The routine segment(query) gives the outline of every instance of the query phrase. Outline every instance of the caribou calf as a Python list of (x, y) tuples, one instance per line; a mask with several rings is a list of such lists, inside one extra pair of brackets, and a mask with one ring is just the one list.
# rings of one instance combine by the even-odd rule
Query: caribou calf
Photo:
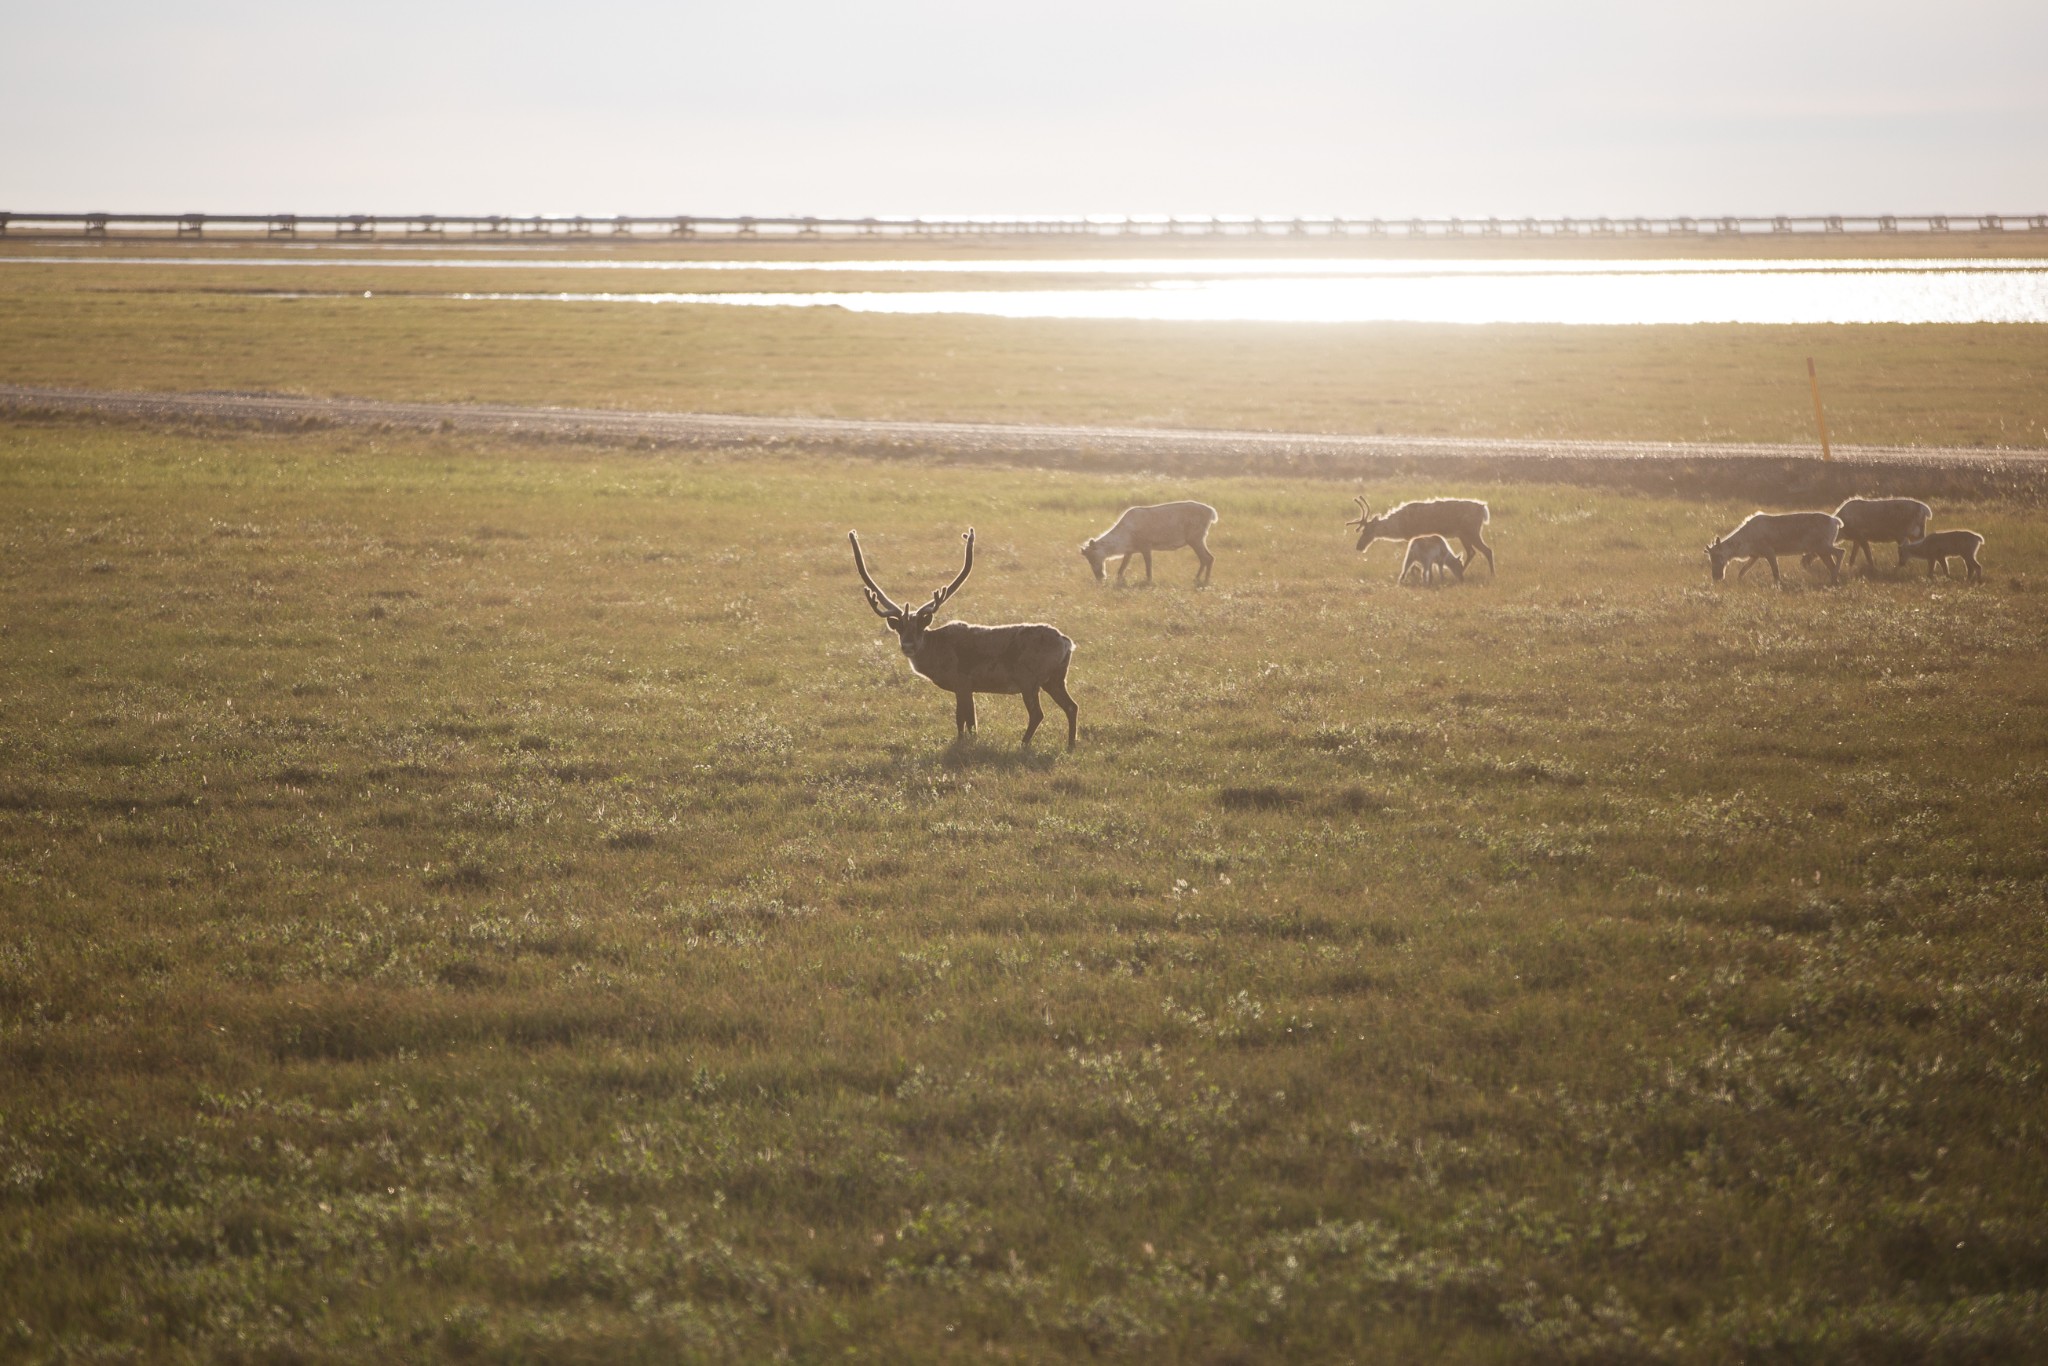
[(1464, 564), (1445, 538), (1439, 535), (1428, 535), (1415, 538), (1409, 541), (1398, 583), (1405, 583), (1411, 569), (1419, 571), (1418, 580), (1422, 586), (1432, 586), (1444, 572), (1452, 573), (1461, 583), (1464, 575)]
[(1121, 586), (1132, 555), (1143, 556), (1147, 583), (1152, 582), (1152, 552), (1192, 548), (1199, 562), (1195, 585), (1207, 584), (1213, 565), (1213, 556), (1206, 546), (1206, 534), (1219, 516), (1214, 508), (1200, 502), (1180, 501), (1127, 509), (1109, 530), (1084, 542), (1081, 549), (1098, 583), (1104, 580), (1104, 562), (1112, 556), (1121, 556), (1116, 581)]
[(1967, 530), (1946, 530), (1929, 533), (1917, 540), (1900, 543), (1898, 550), (1898, 567), (1904, 567), (1909, 558), (1925, 558), (1928, 563), (1930, 580), (1934, 577), (1936, 563), (1941, 564), (1944, 573), (1954, 577), (1947, 561), (1952, 557), (1961, 557), (1967, 568), (1967, 581), (1976, 582), (1982, 580), (1982, 569), (1977, 557), (1985, 541), (1981, 534)]
[(971, 527), (964, 537), (966, 545), (964, 566), (950, 584), (934, 592), (929, 602), (913, 610), (893, 602), (878, 587), (866, 569), (856, 532), (848, 532), (854, 558), (870, 607), (896, 635), (913, 671), (956, 696), (956, 737), (976, 730), (975, 693), (1022, 695), (1029, 722), (1022, 741), (1027, 746), (1044, 718), (1038, 695), (1042, 688), (1068, 716), (1068, 751), (1076, 745), (1078, 708), (1064, 685), (1075, 646), (1072, 640), (1048, 624), (979, 625), (956, 621), (932, 628), (934, 613), (964, 584), (973, 566), (974, 531)]
[(1776, 514), (1756, 512), (1725, 537), (1718, 537), (1706, 549), (1714, 582), (1723, 581), (1726, 566), (1731, 560), (1764, 558), (1771, 568), (1774, 583), (1782, 583), (1777, 556), (1797, 554), (1827, 561), (1832, 582), (1839, 582), (1843, 552), (1835, 545), (1842, 526), (1840, 520), (1831, 514), (1817, 511)]

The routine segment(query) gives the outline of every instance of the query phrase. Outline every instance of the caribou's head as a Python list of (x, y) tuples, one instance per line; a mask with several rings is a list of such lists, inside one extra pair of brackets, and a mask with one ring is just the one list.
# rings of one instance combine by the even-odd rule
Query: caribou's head
[(1080, 552), (1090, 565), (1095, 580), (1101, 583), (1104, 579), (1104, 565), (1109, 553), (1099, 545), (1099, 538), (1091, 538), (1082, 544)]
[(963, 538), (966, 544), (964, 566), (950, 584), (934, 592), (929, 602), (914, 610), (898, 605), (879, 589), (866, 569), (856, 532), (848, 532), (857, 569), (865, 586), (864, 591), (871, 609), (897, 634), (902, 651), (906, 656), (915, 657), (927, 629), (931, 624), (938, 608), (958, 590), (971, 572), (975, 531), (971, 527)]
[(1724, 538), (1718, 537), (1705, 550), (1709, 558), (1712, 579), (1717, 582), (1723, 581), (1726, 565), (1735, 556), (1725, 547)]
[(1358, 495), (1353, 499), (1358, 515), (1345, 523), (1346, 527), (1359, 529), (1360, 534), (1355, 548), (1362, 553), (1378, 536), (1384, 520), (1372, 518), (1364, 495)]

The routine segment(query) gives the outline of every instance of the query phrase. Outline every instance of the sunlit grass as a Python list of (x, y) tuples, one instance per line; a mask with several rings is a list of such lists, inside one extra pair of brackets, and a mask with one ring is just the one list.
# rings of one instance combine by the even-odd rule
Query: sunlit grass
[[(1340, 526), (1352, 489), (1309, 481), (1172, 479), (342, 436), (215, 436), (19, 423), (0, 430), (0, 914), (0, 1334), (25, 1358), (912, 1358), (995, 1349), (1028, 1358), (1577, 1359), (2024, 1359), (2040, 1337), (2048, 1238), (2039, 1150), (2048, 720), (2038, 526), (1997, 503), (1936, 510), (1989, 536), (1982, 587), (1900, 576), (1709, 587), (1700, 547), (1750, 506), (1514, 485), (1488, 488), (1501, 576), (1438, 591), (1395, 588), (1396, 546), (1357, 561)], [(880, 580), (911, 595), (943, 582), (970, 523), (983, 553), (954, 607), (969, 620), (1049, 619), (1075, 638), (1081, 748), (1019, 753), (1022, 705), (984, 698), (980, 739), (954, 746), (950, 698), (914, 677), (859, 599), (844, 533), (858, 527)], [(1097, 589), (1075, 547), (1126, 504), (1182, 495), (1217, 505), (1215, 588), (1193, 591), (1190, 556), (1162, 556), (1152, 589)], [(1375, 503), (1432, 489), (1374, 485)]]
[[(1813, 443), (1815, 436), (1805, 361), (1818, 361), (1833, 439), (1846, 443), (2048, 448), (2048, 326), (1599, 327), (1075, 322), (849, 314), (836, 310), (455, 301), (414, 297), (269, 299), (204, 291), (252, 287), (370, 289), (490, 288), (491, 272), (326, 272), (312, 260), (303, 268), (262, 275), (139, 267), (0, 268), (0, 382), (115, 389), (272, 391), (318, 395), (839, 417), (1102, 423), (1374, 434)], [(758, 287), (766, 277), (734, 275), (719, 288)], [(589, 289), (589, 275), (551, 278), (563, 288)], [(510, 287), (542, 288), (523, 271)]]

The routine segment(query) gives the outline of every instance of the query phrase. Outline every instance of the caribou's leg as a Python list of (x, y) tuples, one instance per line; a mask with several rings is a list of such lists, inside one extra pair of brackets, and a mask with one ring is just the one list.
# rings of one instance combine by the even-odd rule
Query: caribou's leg
[(1196, 585), (1202, 585), (1208, 583), (1213, 564), (1214, 558), (1203, 543), (1197, 542), (1192, 546), (1200, 562), (1196, 579)]
[(1022, 741), (1023, 745), (1028, 746), (1035, 732), (1039, 727), (1043, 719), (1043, 713), (1036, 687), (1028, 687), (1022, 694), (1029, 720)]
[(1078, 707), (1067, 691), (1063, 677), (1049, 680), (1045, 686), (1046, 691), (1057, 705), (1066, 713), (1069, 725), (1068, 750), (1074, 750), (1077, 730)]
[(1120, 587), (1125, 583), (1125, 573), (1135, 551), (1124, 555), (1120, 561), (1117, 576), (1117, 582)]
[(1465, 551), (1464, 564), (1468, 569), (1475, 558), (1474, 550), (1484, 555), (1488, 562), (1490, 578), (1495, 576), (1495, 566), (1493, 552), (1490, 546), (1484, 541), (1483, 537), (1475, 533), (1474, 537), (1468, 538), (1461, 535), (1460, 540)]
[(1151, 584), (1153, 576), (1153, 564), (1152, 553), (1149, 548), (1140, 552), (1144, 560), (1146, 571), (1146, 583)]
[(976, 730), (976, 716), (972, 690), (963, 690), (956, 693), (956, 736), (963, 736)]

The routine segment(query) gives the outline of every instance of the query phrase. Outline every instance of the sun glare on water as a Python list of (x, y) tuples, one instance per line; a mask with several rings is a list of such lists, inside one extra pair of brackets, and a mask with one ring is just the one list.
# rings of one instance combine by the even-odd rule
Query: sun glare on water
[[(977, 315), (1009, 318), (1322, 323), (1396, 322), (1621, 325), (1732, 323), (1742, 324), (2048, 323), (2048, 263), (2024, 259), (1892, 261), (1490, 260), (1254, 259), (779, 260), (509, 259), (420, 255), (322, 260), (321, 269), (658, 272), (699, 287), (670, 290), (521, 291), (489, 289), (427, 296), (472, 301), (835, 308), (868, 313)], [(303, 267), (303, 259), (101, 257), (93, 264), (227, 269)], [(805, 287), (769, 291), (704, 289), (734, 273), (797, 276)], [(7, 263), (82, 264), (83, 257), (16, 257)], [(896, 289), (847, 288), (880, 273), (894, 277)], [(247, 292), (302, 297), (302, 292), (262, 289)], [(945, 288), (956, 277), (974, 287)]]
[(2029, 271), (2008, 273), (1657, 274), (1461, 275), (1374, 278), (1153, 280), (1115, 289), (701, 293), (543, 296), (560, 299), (782, 307), (833, 306), (863, 313), (964, 314), (1017, 318), (1104, 319), (1204, 322), (1385, 322), (1578, 324), (1582, 325), (2039, 322), (2048, 321), (2048, 273)]

